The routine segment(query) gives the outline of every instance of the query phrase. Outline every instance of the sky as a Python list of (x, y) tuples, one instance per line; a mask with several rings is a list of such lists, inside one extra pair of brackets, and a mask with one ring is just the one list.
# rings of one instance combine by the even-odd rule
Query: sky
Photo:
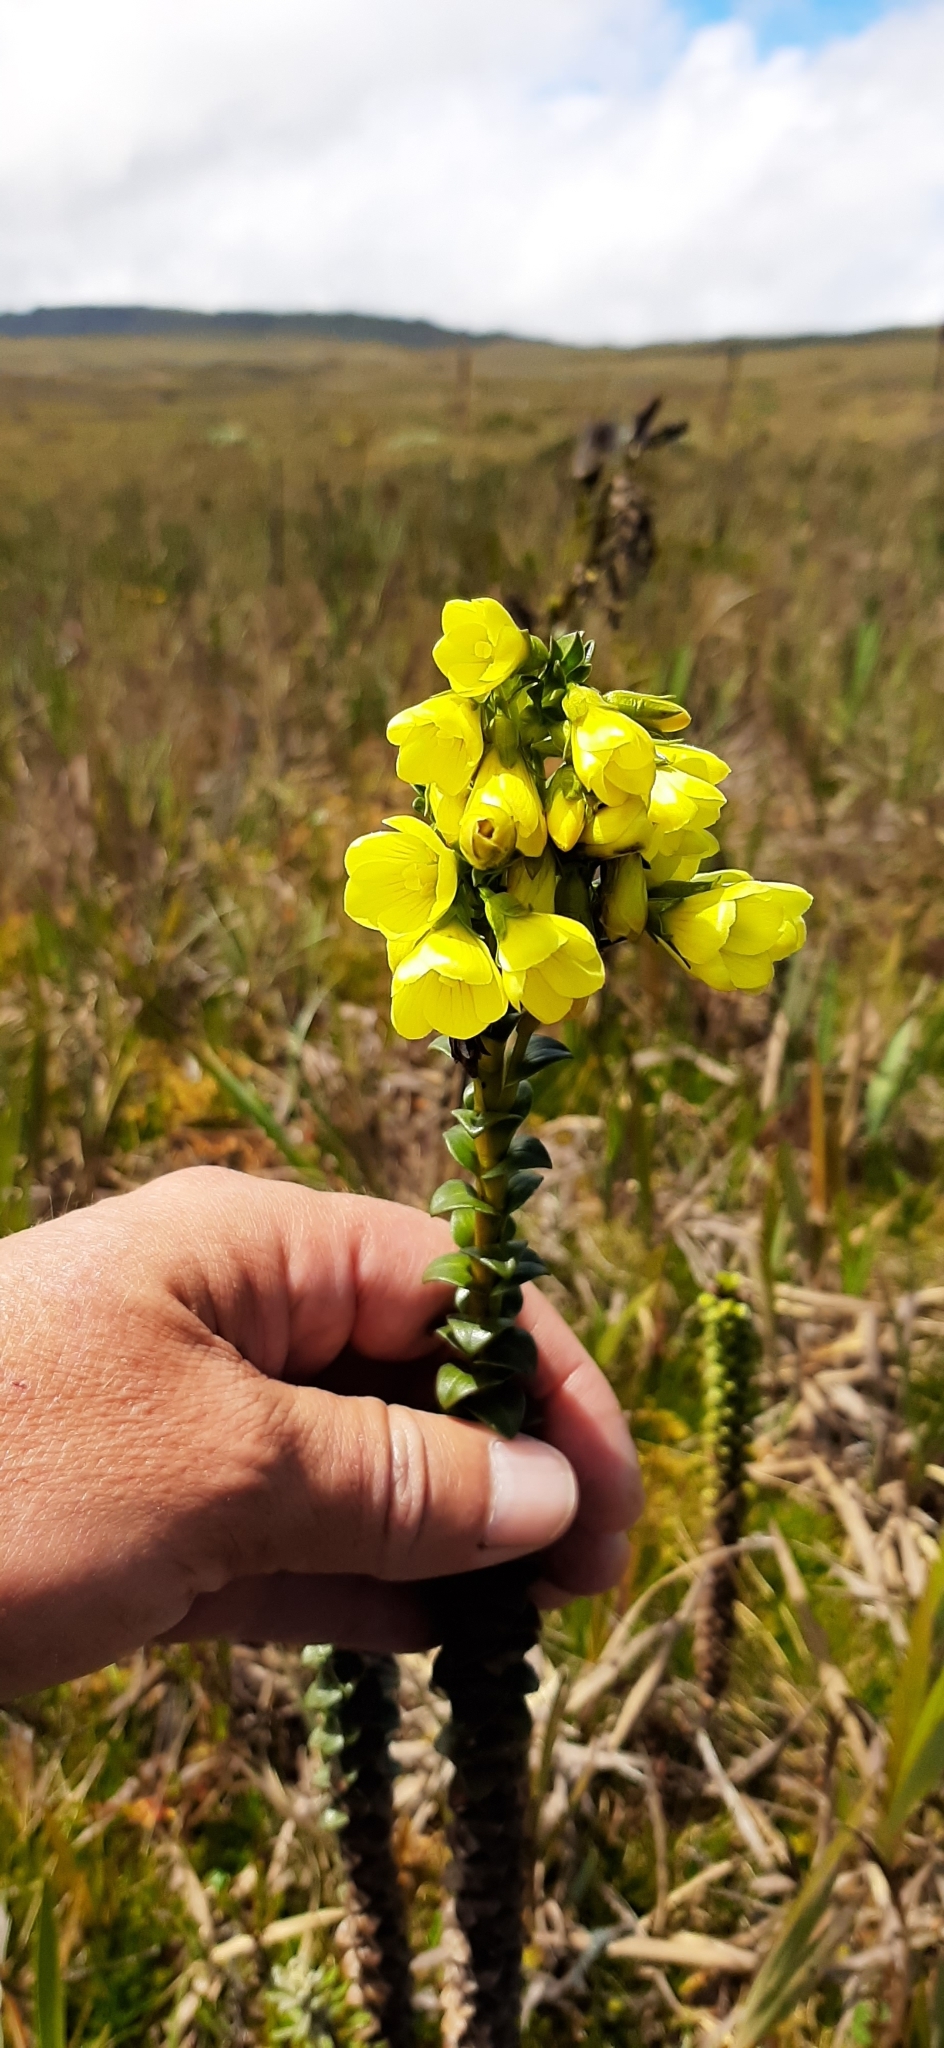
[(43, 305), (144, 303), (209, 309), (344, 310), (425, 317), (475, 331), (503, 330), (589, 344), (850, 330), (944, 320), (944, 0), (887, 7), (874, 0), (564, 0), (160, 0), (0, 0), (0, 311)]

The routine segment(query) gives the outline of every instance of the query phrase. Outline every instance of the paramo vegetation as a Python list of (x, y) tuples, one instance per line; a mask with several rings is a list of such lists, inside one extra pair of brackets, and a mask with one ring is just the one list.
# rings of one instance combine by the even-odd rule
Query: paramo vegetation
[[(525, 1954), (528, 2048), (706, 2048), (714, 2039), (802, 2048), (931, 2048), (941, 2023), (944, 1856), (939, 1764), (944, 1453), (944, 463), (944, 360), (931, 333), (786, 347), (581, 352), (507, 343), (429, 353), (288, 339), (0, 342), (0, 1201), (8, 1230), (197, 1160), (427, 1205), (440, 1178), (445, 1119), (467, 1190), (484, 1117), (427, 1036), (502, 1004), (493, 1033), (529, 1012), (572, 1058), (519, 1065), (516, 1194), (533, 1191), (489, 1278), (509, 1319), (519, 1281), (537, 1273), (632, 1409), (648, 1500), (620, 1593), (552, 1615), (532, 1653), (530, 1820), (537, 1855)], [(58, 2039), (50, 1970), (59, 1967), (70, 2048), (172, 2048), (363, 2040), (338, 1848), (337, 1689), (286, 1649), (205, 1645), (184, 1653), (153, 1645), (127, 1665), (8, 1707), (0, 1721), (0, 2014), (11, 2048)], [(446, 1886), (444, 1704), (419, 1658), (403, 1663), (393, 1850), (417, 1968), (409, 1982), (419, 2039), (454, 2041), (464, 1983)], [(657, 545), (619, 610), (586, 586), (596, 502), (573, 476), (573, 450), (588, 420), (629, 424), (658, 391), (689, 432), (639, 463)], [(492, 1333), (487, 1372), (455, 1352), (447, 1398), (511, 1400)], [(738, 1529), (721, 1630), (700, 1644), (701, 1594)], [(553, 650), (566, 623), (597, 643), (589, 676)], [(448, 615), (445, 670), (428, 654), (456, 592), (507, 613)], [(459, 1261), (482, 1213), (464, 1197), (449, 1214)], [(639, 713), (656, 699), (692, 716), (690, 728)], [(392, 948), (341, 912), (344, 888)], [(549, 603), (582, 590), (580, 616)]]

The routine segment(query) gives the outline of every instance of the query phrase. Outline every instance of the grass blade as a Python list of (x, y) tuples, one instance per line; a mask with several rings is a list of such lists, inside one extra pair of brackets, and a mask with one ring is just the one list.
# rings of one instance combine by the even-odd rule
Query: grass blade
[(64, 1996), (59, 1965), (58, 1940), (53, 1909), (52, 1895), (48, 1884), (44, 1884), (37, 1931), (35, 1958), (36, 1984), (36, 2001), (35, 2012), (37, 2048), (66, 2048)]

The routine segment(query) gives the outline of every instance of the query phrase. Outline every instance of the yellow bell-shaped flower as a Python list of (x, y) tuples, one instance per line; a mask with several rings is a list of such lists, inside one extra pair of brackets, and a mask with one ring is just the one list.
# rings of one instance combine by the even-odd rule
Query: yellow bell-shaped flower
[(589, 848), (600, 858), (607, 859), (617, 857), (628, 851), (643, 851), (647, 846), (652, 836), (646, 804), (639, 796), (630, 796), (618, 805), (600, 807), (588, 816), (579, 843)]
[(472, 866), (479, 869), (493, 869), (504, 865), (516, 851), (528, 857), (538, 857), (543, 853), (547, 838), (545, 815), (533, 780), (523, 760), (519, 758), (506, 768), (496, 750), (491, 749), (482, 763), (466, 805), (459, 833), (460, 851)]
[(393, 972), (391, 1012), (394, 1027), (403, 1038), (418, 1040), (434, 1030), (458, 1039), (471, 1039), (503, 1016), (509, 1004), (496, 964), (485, 942), (456, 921), (423, 935), (412, 948), (391, 948)]
[(433, 659), (454, 690), (461, 696), (481, 701), (523, 666), (530, 652), (530, 640), (500, 603), (490, 597), (470, 600), (453, 599), (447, 602), (442, 613), (443, 635), (433, 648)]
[(666, 758), (668, 766), (712, 784), (721, 783), (730, 773), (730, 766), (712, 752), (683, 742), (671, 741), (660, 737), (657, 742), (659, 754)]
[(656, 770), (648, 806), (651, 825), (662, 834), (671, 834), (691, 828), (707, 829), (717, 821), (726, 799), (714, 784), (677, 766), (660, 764)]
[(568, 917), (530, 910), (509, 915), (506, 899), (492, 897), (486, 907), (498, 940), (498, 958), (505, 989), (512, 1004), (547, 1024), (558, 1022), (567, 1016), (575, 1002), (582, 1001), (604, 984), (604, 967), (594, 939), (584, 925)]
[(480, 714), (473, 704), (450, 692), (442, 692), (396, 714), (387, 725), (387, 738), (399, 748), (396, 771), (401, 780), (414, 785), (436, 784), (447, 796), (466, 791), (482, 756), (484, 745)]
[(721, 871), (714, 889), (691, 897), (661, 914), (663, 931), (694, 977), (718, 990), (761, 990), (770, 983), (774, 963), (799, 950), (806, 938), (804, 914), (813, 900), (807, 891), (793, 884), (758, 882), (742, 871)]
[(448, 912), (456, 893), (458, 878), (456, 856), (431, 827), (418, 818), (408, 816), (386, 819), (388, 831), (372, 833), (354, 840), (344, 856), (349, 880), (345, 889), (344, 908), (353, 920), (390, 938), (421, 933)]
[(649, 886), (654, 888), (663, 882), (673, 880), (690, 880), (696, 875), (702, 862), (718, 852), (718, 840), (711, 832), (698, 828), (690, 828), (670, 834), (655, 832), (643, 850), (649, 869)]
[(552, 841), (563, 851), (571, 851), (578, 841), (586, 823), (588, 807), (582, 787), (574, 769), (565, 763), (553, 776), (548, 786), (546, 808), (547, 828)]
[(582, 686), (570, 687), (563, 700), (564, 715), (569, 722), (573, 765), (582, 784), (607, 805), (621, 805), (628, 795), (648, 800), (657, 767), (654, 741), (643, 727), (605, 702), (596, 691)]
[(629, 854), (615, 863), (607, 872), (602, 898), (601, 919), (604, 932), (611, 941), (640, 938), (646, 924), (648, 899), (646, 874), (639, 854)]

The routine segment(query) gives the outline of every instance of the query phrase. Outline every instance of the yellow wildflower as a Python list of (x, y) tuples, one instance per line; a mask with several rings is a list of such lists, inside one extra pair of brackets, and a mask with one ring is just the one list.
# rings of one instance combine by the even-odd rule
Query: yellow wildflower
[(667, 760), (669, 766), (712, 784), (717, 784), (731, 773), (729, 765), (712, 752), (685, 743), (665, 740), (660, 737), (658, 741), (658, 750)]
[(544, 851), (547, 835), (545, 816), (534, 782), (523, 760), (519, 759), (506, 768), (496, 750), (491, 749), (482, 763), (466, 805), (459, 834), (460, 850), (474, 868), (487, 869), (504, 865), (516, 850), (527, 857), (537, 857)]
[(587, 803), (574, 769), (565, 764), (552, 776), (547, 793), (547, 829), (552, 840), (562, 851), (571, 851), (579, 839), (587, 817)]
[(656, 766), (654, 741), (643, 727), (611, 706), (594, 690), (579, 686), (568, 689), (563, 701), (564, 714), (569, 721), (573, 764), (581, 783), (605, 804), (618, 806), (630, 795), (647, 800), (652, 787)]
[(349, 878), (343, 904), (348, 915), (355, 921), (390, 938), (420, 933), (448, 912), (456, 894), (458, 873), (455, 855), (428, 825), (413, 816), (386, 819), (389, 831), (367, 834), (352, 842), (344, 857)]
[(648, 812), (645, 802), (639, 796), (631, 796), (618, 804), (598, 809), (589, 816), (581, 835), (580, 844), (592, 849), (600, 858), (612, 858), (628, 851), (640, 851), (645, 849), (651, 836)]
[(690, 828), (673, 833), (655, 833), (643, 850), (650, 871), (648, 879), (650, 888), (668, 880), (690, 880), (696, 875), (702, 862), (718, 852), (718, 840), (711, 832), (698, 828)]
[(459, 696), (482, 700), (522, 667), (530, 652), (530, 638), (516, 624), (504, 607), (494, 599), (481, 598), (468, 601), (454, 598), (445, 604), (442, 615), (443, 636), (433, 648), (433, 660)]
[(770, 983), (775, 962), (799, 950), (806, 938), (803, 914), (813, 900), (806, 890), (791, 884), (757, 882), (743, 871), (721, 871), (714, 889), (689, 898), (662, 913), (662, 930), (695, 978), (718, 990), (761, 990)]
[(555, 1023), (567, 1016), (575, 1002), (583, 1000), (604, 984), (604, 968), (595, 941), (584, 925), (568, 917), (529, 910), (509, 916), (506, 899), (492, 897), (487, 908), (498, 942), (498, 961), (507, 995), (514, 1006), (523, 1009), (543, 1023)]
[(606, 936), (612, 940), (638, 938), (644, 930), (647, 916), (647, 881), (641, 858), (638, 854), (630, 854), (615, 863), (607, 872), (602, 901), (601, 922)]
[(396, 714), (387, 725), (387, 738), (399, 748), (396, 771), (401, 780), (414, 785), (435, 784), (449, 796), (467, 789), (482, 755), (484, 746), (480, 714), (474, 706), (451, 692), (442, 692)]
[(463, 1040), (472, 1038), (503, 1016), (509, 1004), (496, 965), (484, 941), (455, 921), (422, 936), (411, 950), (396, 949), (391, 1011), (394, 1028), (403, 1038), (418, 1039), (435, 1030)]
[[(713, 783), (678, 766), (660, 764), (657, 768), (649, 800), (649, 815), (652, 826), (662, 834), (671, 834), (691, 828), (707, 829), (717, 821), (726, 799)], [(679, 753), (697, 750), (677, 749)]]

